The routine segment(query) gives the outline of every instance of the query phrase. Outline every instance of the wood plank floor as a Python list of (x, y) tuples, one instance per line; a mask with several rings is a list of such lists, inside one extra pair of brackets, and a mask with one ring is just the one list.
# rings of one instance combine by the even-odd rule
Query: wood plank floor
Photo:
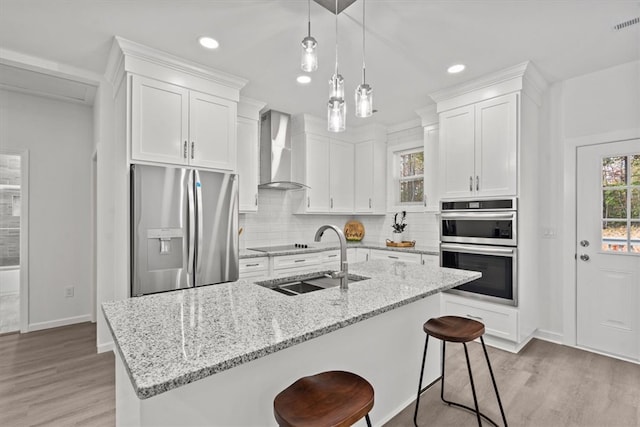
[[(0, 336), (0, 427), (40, 426), (115, 426), (114, 358), (112, 353), (95, 354), (95, 325), (90, 323), (75, 325), (30, 333)], [(520, 354), (516, 355), (492, 348), (488, 349), (510, 426), (558, 426), (640, 426), (640, 365), (630, 363), (571, 348), (534, 339)], [(424, 426), (476, 426), (475, 416), (468, 412), (447, 406), (439, 400), (439, 384), (423, 393), (418, 422)], [(473, 406), (462, 346), (450, 344), (447, 349), (447, 397)], [(498, 422), (500, 417), (480, 345), (471, 342), (470, 351), (481, 409)], [(412, 426), (413, 403), (385, 425), (391, 427)], [(416, 366), (416, 387), (419, 372)], [(273, 419), (264, 423), (272, 425)]]
[(12, 334), (0, 336), (0, 426), (13, 427), (34, 426), (115, 426), (115, 381), (113, 353), (96, 354), (96, 325), (89, 322), (75, 325), (22, 334)]

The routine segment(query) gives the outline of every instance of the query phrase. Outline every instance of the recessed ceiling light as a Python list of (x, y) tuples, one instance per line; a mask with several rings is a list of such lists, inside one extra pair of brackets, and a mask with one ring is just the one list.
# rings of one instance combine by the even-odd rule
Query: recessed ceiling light
[(303, 84), (307, 84), (311, 82), (311, 77), (307, 75), (301, 75), (296, 78), (296, 79), (298, 83)]
[(447, 69), (448, 73), (454, 74), (457, 73), (461, 72), (465, 69), (465, 65), (463, 64), (457, 64), (451, 66)]
[(216, 40), (210, 37), (200, 37), (198, 40), (201, 46), (202, 46), (208, 49), (215, 49), (219, 47), (219, 42)]

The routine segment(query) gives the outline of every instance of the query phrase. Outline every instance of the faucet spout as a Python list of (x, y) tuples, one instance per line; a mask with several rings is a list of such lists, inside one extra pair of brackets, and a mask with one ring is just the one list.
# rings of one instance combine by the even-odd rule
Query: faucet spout
[(347, 245), (345, 236), (342, 230), (338, 227), (334, 225), (322, 225), (316, 232), (314, 239), (315, 242), (320, 242), (321, 238), (323, 234), (327, 229), (331, 229), (337, 233), (340, 243), (340, 274), (335, 276), (340, 277), (340, 288), (344, 290), (348, 289), (348, 273), (347, 250)]

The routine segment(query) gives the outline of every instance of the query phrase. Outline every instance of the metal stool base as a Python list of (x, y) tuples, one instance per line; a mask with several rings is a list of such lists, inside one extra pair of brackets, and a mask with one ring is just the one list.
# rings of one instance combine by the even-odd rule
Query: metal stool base
[[(498, 424), (479, 410), (467, 347), (465, 342), (462, 343), (464, 347), (466, 360), (474, 402), (475, 409), (459, 403), (447, 400), (444, 397), (445, 373), (445, 363), (446, 341), (443, 341), (441, 364), (441, 375), (440, 379), (441, 385), (441, 392), (440, 397), (442, 401), (448, 405), (464, 409), (476, 414), (478, 426), (482, 426), (481, 418), (483, 418), (496, 427), (498, 427)], [(419, 403), (421, 394), (432, 385), (436, 383), (435, 382), (421, 389), (423, 377), (429, 338), (427, 333), (425, 343), (422, 364), (415, 409), (413, 420), (416, 427), (418, 427), (417, 418), (419, 407)], [(505, 427), (508, 427), (508, 425), (504, 411), (491, 365), (489, 359), (485, 344), (482, 335), (480, 338), (487, 363), (503, 421)]]

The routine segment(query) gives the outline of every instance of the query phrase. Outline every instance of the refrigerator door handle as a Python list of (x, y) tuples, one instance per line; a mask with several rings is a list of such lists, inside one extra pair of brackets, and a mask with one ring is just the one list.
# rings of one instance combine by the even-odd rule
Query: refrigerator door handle
[(203, 246), (203, 208), (201, 184), (199, 171), (195, 169), (195, 180), (196, 178), (195, 187), (196, 197), (197, 219), (197, 247), (198, 249), (196, 255), (197, 256), (196, 263), (196, 271), (198, 274), (201, 270)]
[(188, 243), (189, 247), (188, 254), (188, 260), (187, 273), (192, 275), (193, 271), (193, 267), (195, 252), (194, 254), (195, 249), (194, 245), (195, 237), (195, 211), (194, 188), (193, 181), (194, 183), (193, 175), (194, 171), (190, 169), (188, 179), (188, 188), (187, 192), (188, 198), (188, 230), (189, 238)]

